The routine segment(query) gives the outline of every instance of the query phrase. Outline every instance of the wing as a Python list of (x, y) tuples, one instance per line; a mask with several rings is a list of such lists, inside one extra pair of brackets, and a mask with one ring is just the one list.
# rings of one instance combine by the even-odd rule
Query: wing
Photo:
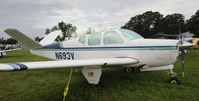
[(96, 66), (101, 66), (108, 65), (106, 66), (122, 65), (126, 65), (135, 64), (139, 62), (139, 60), (132, 58), (104, 58), (100, 59), (90, 59), (74, 60), (57, 61), (48, 61), (32, 62), (23, 62), (11, 64), (0, 64), (0, 71), (7, 71), (22, 70), (35, 69), (39, 69), (56, 68), (65, 68), (70, 67), (68, 68), (79, 67), (91, 66), (89, 67)]
[(38, 43), (33, 40), (27, 36), (23, 33), (19, 31), (16, 29), (8, 28), (10, 29), (6, 29), (5, 32), (12, 37), (18, 41), (23, 47), (24, 48), (29, 50), (30, 49), (42, 47), (42, 46), (47, 45), (53, 43), (58, 36), (61, 35), (62, 31), (61, 33), (61, 30), (54, 31), (50, 33), (44, 38), (39, 42), (41, 43)]

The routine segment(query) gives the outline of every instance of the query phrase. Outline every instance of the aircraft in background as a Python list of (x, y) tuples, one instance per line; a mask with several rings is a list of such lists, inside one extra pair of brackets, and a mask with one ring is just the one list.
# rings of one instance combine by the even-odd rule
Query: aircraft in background
[(1, 50), (0, 48), (0, 57), (5, 57), (7, 55), (5, 50)]
[(5, 57), (7, 54), (7, 52), (15, 51), (16, 50), (20, 50), (21, 48), (10, 49), (4, 48), (6, 49), (0, 49), (0, 57)]
[(108, 66), (118, 66), (127, 68), (129, 71), (132, 68), (138, 68), (142, 71), (154, 71), (165, 70), (170, 71), (171, 75), (169, 79), (170, 83), (179, 83), (179, 81), (176, 77), (176, 75), (173, 71), (174, 65), (178, 56), (179, 52), (182, 48), (192, 46), (190, 43), (177, 40), (159, 39), (145, 39), (141, 36), (135, 32), (125, 29), (112, 30), (101, 32), (96, 32), (92, 34), (88, 35), (84, 35), (74, 39), (66, 41), (53, 43), (58, 35), (60, 35), (61, 31), (57, 31), (53, 32), (48, 35), (39, 43), (34, 41), (21, 32), (15, 29), (6, 29), (5, 32), (14, 38), (26, 49), (30, 50), (32, 54), (33, 54), (51, 59), (58, 61), (50, 61), (28, 62), (22, 62), (10, 64), (4, 63), (0, 63), (0, 71), (11, 71), (24, 70), (35, 69), (58, 68), (81, 68), (83, 74), (89, 84), (98, 84), (102, 73), (102, 68)]

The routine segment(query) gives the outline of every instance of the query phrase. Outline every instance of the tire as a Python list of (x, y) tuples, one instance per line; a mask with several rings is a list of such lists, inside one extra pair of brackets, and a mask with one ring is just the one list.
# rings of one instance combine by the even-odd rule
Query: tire
[(168, 83), (176, 85), (180, 85), (181, 84), (180, 80), (176, 77), (171, 77), (168, 82)]
[(130, 67), (126, 67), (125, 70), (127, 73), (131, 73), (132, 72), (132, 68)]

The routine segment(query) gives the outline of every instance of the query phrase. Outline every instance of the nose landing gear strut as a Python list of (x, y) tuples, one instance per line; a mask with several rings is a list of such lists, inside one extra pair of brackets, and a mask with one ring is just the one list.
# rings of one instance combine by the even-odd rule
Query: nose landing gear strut
[(172, 69), (170, 69), (170, 75), (171, 75), (168, 81), (168, 83), (178, 85), (176, 84), (181, 84), (180, 80), (177, 78), (177, 74), (175, 72), (174, 73)]

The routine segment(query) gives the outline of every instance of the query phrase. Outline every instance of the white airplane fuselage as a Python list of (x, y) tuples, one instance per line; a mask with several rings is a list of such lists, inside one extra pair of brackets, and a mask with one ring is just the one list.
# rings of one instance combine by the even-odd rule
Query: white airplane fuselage
[(126, 41), (125, 44), (109, 45), (105, 45), (101, 44), (97, 46), (90, 46), (86, 44), (82, 44), (78, 42), (78, 38), (72, 40), (66, 41), (59, 43), (55, 43), (51, 45), (42, 48), (31, 50), (33, 54), (55, 60), (68, 60), (89, 59), (104, 58), (125, 57), (130, 57), (136, 59), (138, 59), (140, 62), (136, 64), (132, 65), (133, 66), (147, 65), (147, 66), (151, 67), (164, 66), (169, 65), (175, 63), (176, 59), (178, 55), (178, 49), (177, 44), (178, 40), (155, 39), (144, 39), (142, 38), (130, 41)]

